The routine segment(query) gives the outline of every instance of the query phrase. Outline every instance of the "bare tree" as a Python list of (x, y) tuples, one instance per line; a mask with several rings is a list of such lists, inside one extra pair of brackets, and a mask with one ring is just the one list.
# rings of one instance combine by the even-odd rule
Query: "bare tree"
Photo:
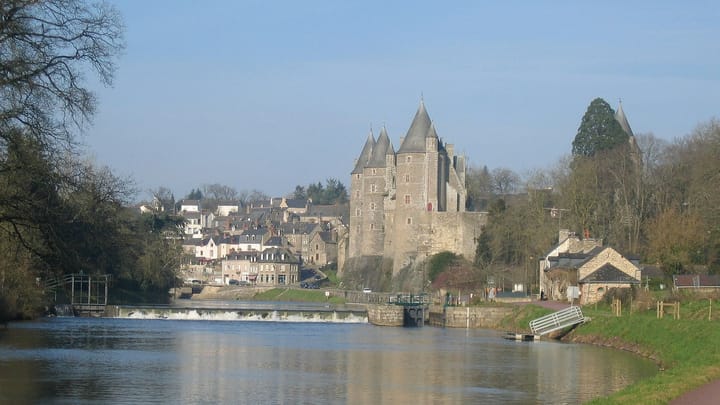
[(497, 168), (492, 170), (492, 182), (494, 190), (497, 194), (509, 194), (517, 191), (518, 186), (520, 183), (520, 176), (509, 168)]
[(87, 3), (81, 0), (6, 0), (0, 3), (0, 107), (0, 139), (5, 139), (5, 135), (11, 128), (20, 129), (28, 136), (33, 136), (45, 147), (72, 146), (75, 130), (82, 130), (95, 111), (95, 99), (91, 91), (84, 86), (85, 73), (95, 73), (103, 84), (111, 84), (115, 67), (115, 59), (123, 47), (123, 26), (117, 10), (106, 4)]

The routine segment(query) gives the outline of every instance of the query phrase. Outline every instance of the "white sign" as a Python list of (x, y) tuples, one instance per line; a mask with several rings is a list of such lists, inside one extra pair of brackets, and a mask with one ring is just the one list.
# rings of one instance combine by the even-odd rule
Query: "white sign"
[(567, 289), (567, 297), (569, 301), (571, 301), (580, 297), (580, 292), (579, 287), (575, 286), (569, 286)]

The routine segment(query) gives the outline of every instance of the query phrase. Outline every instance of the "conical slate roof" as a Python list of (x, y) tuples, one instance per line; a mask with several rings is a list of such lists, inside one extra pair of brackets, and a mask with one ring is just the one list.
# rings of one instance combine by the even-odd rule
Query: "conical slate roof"
[(420, 152), (425, 152), (425, 139), (431, 126), (431, 121), (422, 100), (411, 125), (397, 153)]
[(363, 171), (372, 155), (372, 152), (375, 145), (375, 140), (371, 129), (368, 138), (357, 160), (355, 167), (351, 173), (352, 174), (362, 174)]
[(628, 136), (633, 137), (634, 135), (630, 127), (627, 119), (622, 108), (622, 104), (620, 101), (618, 108), (618, 109), (615, 115), (615, 118), (618, 122), (622, 128), (628, 135)]
[(375, 168), (381, 168), (385, 167), (386, 163), (386, 157), (388, 149), (392, 147), (388, 136), (385, 127), (383, 127), (372, 151), (372, 154), (366, 166), (364, 167)]

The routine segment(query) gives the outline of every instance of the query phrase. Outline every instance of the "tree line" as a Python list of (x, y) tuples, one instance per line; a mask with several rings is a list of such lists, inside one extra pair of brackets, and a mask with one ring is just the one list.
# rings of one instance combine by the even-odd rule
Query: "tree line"
[(720, 273), (720, 159), (720, 123), (716, 120), (701, 124), (689, 135), (667, 142), (650, 133), (634, 135), (629, 127), (623, 128), (615, 112), (607, 102), (599, 98), (592, 101), (582, 119), (572, 144), (572, 153), (545, 170), (537, 170), (522, 177), (507, 169), (470, 168), (467, 175), (468, 209), (488, 212), (488, 223), (476, 241), (475, 267), (481, 279), (505, 277), (516, 280), (534, 280), (538, 260), (557, 243), (559, 229), (568, 229), (583, 237), (597, 238), (625, 254), (640, 256), (643, 263), (659, 266), (667, 276), (685, 273)]
[(111, 274), (116, 287), (128, 291), (149, 293), (155, 296), (173, 285), (181, 250), (178, 240), (182, 219), (165, 214), (141, 215), (128, 206), (136, 191), (133, 182), (115, 175), (107, 168), (83, 158), (77, 143), (78, 135), (87, 130), (96, 109), (96, 98), (87, 87), (86, 76), (92, 74), (105, 86), (112, 83), (116, 59), (124, 47), (122, 19), (112, 6), (78, 0), (9, 0), (0, 3), (0, 155), (0, 268), (0, 320), (35, 315), (48, 303), (48, 292), (43, 288), (46, 282), (70, 273)]

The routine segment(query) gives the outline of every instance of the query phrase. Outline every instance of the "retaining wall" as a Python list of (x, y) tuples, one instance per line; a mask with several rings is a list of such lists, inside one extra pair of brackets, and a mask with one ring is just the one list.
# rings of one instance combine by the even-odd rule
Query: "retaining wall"
[(403, 326), (404, 315), (403, 312), (403, 307), (398, 305), (379, 305), (369, 304), (367, 307), (368, 322), (375, 325), (382, 326)]
[(501, 320), (512, 313), (512, 308), (504, 307), (444, 307), (440, 305), (430, 305), (429, 325), (439, 327), (468, 328), (482, 328), (495, 329), (499, 327)]

